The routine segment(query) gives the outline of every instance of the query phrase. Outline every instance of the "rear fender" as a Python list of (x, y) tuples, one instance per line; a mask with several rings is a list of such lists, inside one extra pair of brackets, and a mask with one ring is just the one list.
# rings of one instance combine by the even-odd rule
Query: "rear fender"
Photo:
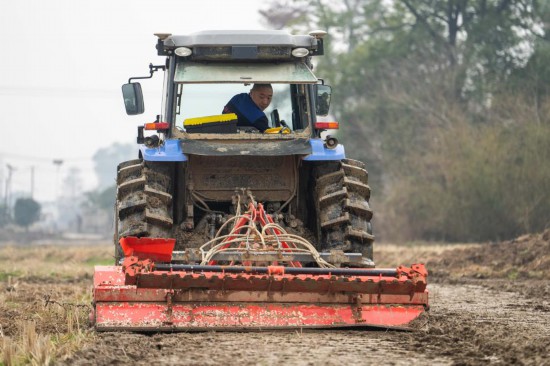
[(307, 155), (303, 160), (308, 161), (338, 161), (342, 160), (346, 158), (345, 154), (345, 150), (343, 145), (339, 144), (334, 148), (330, 149), (326, 147), (323, 140), (319, 139), (311, 139), (310, 142), (312, 150), (311, 154)]
[(180, 141), (178, 140), (166, 140), (161, 146), (153, 148), (149, 148), (144, 145), (140, 145), (140, 156), (143, 160), (148, 161), (182, 162), (188, 160), (187, 156), (182, 152)]

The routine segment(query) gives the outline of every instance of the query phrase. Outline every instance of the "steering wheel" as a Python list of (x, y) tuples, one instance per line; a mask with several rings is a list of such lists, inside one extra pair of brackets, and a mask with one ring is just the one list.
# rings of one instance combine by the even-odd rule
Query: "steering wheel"
[(279, 110), (275, 109), (271, 112), (271, 119), (276, 128), (281, 126), (281, 123), (278, 111)]

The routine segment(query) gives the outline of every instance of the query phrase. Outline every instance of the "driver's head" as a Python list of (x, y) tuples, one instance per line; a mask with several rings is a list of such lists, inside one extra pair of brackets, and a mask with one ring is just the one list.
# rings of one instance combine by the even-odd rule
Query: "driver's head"
[(270, 105), (273, 95), (273, 90), (271, 84), (254, 84), (250, 92), (251, 98), (258, 107), (263, 111)]

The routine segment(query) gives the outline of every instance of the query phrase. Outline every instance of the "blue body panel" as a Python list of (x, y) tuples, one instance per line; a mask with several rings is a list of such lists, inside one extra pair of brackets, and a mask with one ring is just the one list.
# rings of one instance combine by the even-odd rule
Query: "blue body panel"
[(345, 150), (343, 145), (339, 144), (333, 149), (327, 149), (324, 144), (324, 141), (320, 139), (311, 139), (310, 142), (312, 149), (312, 153), (304, 158), (303, 160), (308, 161), (332, 161), (345, 159)]
[(148, 148), (143, 145), (140, 145), (140, 150), (144, 161), (156, 161), (175, 162), (188, 161), (187, 156), (183, 154), (182, 149), (181, 151), (180, 141), (176, 139), (170, 139), (165, 141), (162, 145), (157, 148)]
[[(142, 156), (145, 161), (154, 161), (177, 162), (187, 161), (188, 159), (181, 149), (180, 141), (176, 139), (169, 139), (161, 146), (157, 148), (148, 148), (143, 145), (140, 145), (140, 149)], [(308, 161), (335, 161), (345, 159), (345, 151), (344, 146), (340, 144), (334, 149), (327, 149), (324, 144), (323, 140), (319, 139), (309, 139), (312, 149), (312, 153), (304, 157), (303, 160)]]

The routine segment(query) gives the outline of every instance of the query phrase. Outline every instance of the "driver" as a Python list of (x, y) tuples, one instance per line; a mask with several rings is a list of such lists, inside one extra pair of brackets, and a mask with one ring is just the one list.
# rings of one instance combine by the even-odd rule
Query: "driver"
[(238, 94), (231, 98), (231, 99), (224, 108), (222, 114), (235, 113), (238, 118), (237, 126), (255, 127), (261, 132), (263, 132), (269, 128), (268, 118), (263, 111), (270, 105), (273, 95), (273, 89), (271, 84), (254, 84), (249, 93), (244, 93)]

